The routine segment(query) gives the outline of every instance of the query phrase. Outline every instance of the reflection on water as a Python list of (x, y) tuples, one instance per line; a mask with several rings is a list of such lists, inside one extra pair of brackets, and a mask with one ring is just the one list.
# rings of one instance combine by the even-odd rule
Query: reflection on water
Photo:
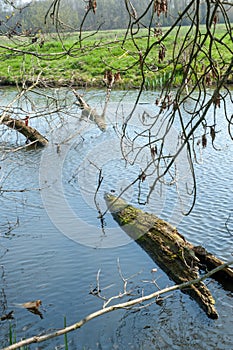
[[(140, 169), (140, 163), (130, 168), (130, 173), (114, 147), (117, 141), (114, 136), (111, 120), (114, 116), (113, 107), (108, 116), (108, 129), (104, 134), (94, 126), (90, 129), (85, 129), (81, 136), (77, 136), (76, 142), (69, 142), (62, 170), (62, 183), (65, 199), (74, 214), (89, 225), (91, 232), (87, 232), (83, 225), (74, 226), (78, 238), (88, 234), (95, 236), (95, 245), (83, 245), (67, 238), (53, 223), (45, 210), (41, 195), (38, 171), (43, 150), (31, 151), (22, 150), (15, 153), (2, 154), (0, 179), (2, 188), (15, 191), (3, 192), (1, 197), (0, 228), (1, 279), (0, 302), (0, 315), (13, 309), (15, 319), (11, 321), (18, 339), (54, 330), (63, 327), (64, 315), (67, 319), (67, 324), (73, 323), (102, 307), (102, 301), (88, 292), (96, 285), (96, 273), (101, 268), (100, 285), (103, 295), (110, 297), (123, 291), (123, 285), (117, 266), (118, 257), (125, 278), (137, 274), (128, 281), (134, 297), (154, 291), (156, 287), (151, 282), (155, 275), (160, 288), (173, 284), (159, 268), (155, 274), (150, 272), (156, 266), (141, 248), (129, 240), (108, 214), (105, 219), (105, 226), (102, 230), (93, 197), (100, 171), (92, 164), (103, 164), (104, 181), (97, 197), (100, 209), (104, 210), (105, 202), (101, 199), (104, 191), (114, 191), (118, 192), (134, 179)], [(68, 335), (69, 349), (182, 349), (233, 349), (232, 322), (232, 293), (224, 291), (217, 282), (209, 280), (209, 287), (216, 300), (216, 307), (220, 316), (218, 320), (209, 320), (201, 309), (186, 295), (176, 292), (166, 298), (162, 305), (155, 304), (131, 311), (123, 310), (106, 315), (92, 321), (79, 330)], [(233, 147), (222, 126), (222, 134), (218, 141), (223, 151), (217, 152), (208, 147), (203, 152), (203, 163), (196, 166), (196, 176), (198, 184), (198, 194), (196, 206), (191, 214), (179, 222), (178, 228), (193, 244), (200, 244), (224, 260), (228, 259), (232, 252), (232, 238), (225, 224), (232, 210), (232, 153)], [(169, 219), (170, 212), (174, 209), (175, 193), (172, 189), (163, 193), (159, 200), (153, 202), (144, 209), (158, 213), (165, 219)], [(14, 308), (14, 304), (41, 298), (44, 320), (19, 308)], [(0, 339), (1, 346), (6, 345), (9, 332), (9, 321), (1, 322)], [(31, 349), (54, 349), (63, 343), (63, 339), (58, 338)], [(59, 222), (66, 226), (67, 212), (59, 208)], [(132, 187), (126, 195), (126, 199), (133, 201), (137, 188)], [(57, 177), (53, 172), (54, 164), (48, 163), (48, 174), (53, 174), (53, 180)], [(11, 131), (12, 140), (9, 144), (9, 135), (5, 139), (9, 147), (13, 147), (15, 140)], [(112, 98), (117, 102), (124, 94), (115, 92)], [(7, 229), (18, 222), (19, 225), (6, 236)], [(143, 97), (145, 103), (151, 99), (151, 93), (146, 93)], [(112, 247), (105, 249), (99, 249), (110, 241)], [(101, 96), (101, 92), (96, 92), (93, 103)], [(149, 185), (145, 180), (145, 192)], [(232, 231), (232, 223), (229, 219), (229, 227)], [(59, 200), (59, 194), (54, 197)]]

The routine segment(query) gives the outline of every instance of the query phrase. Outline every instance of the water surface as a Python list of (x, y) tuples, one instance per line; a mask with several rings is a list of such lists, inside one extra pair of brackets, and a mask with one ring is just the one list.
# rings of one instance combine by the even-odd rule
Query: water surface
[[(18, 339), (55, 330), (62, 327), (66, 315), (67, 324), (71, 324), (102, 307), (103, 301), (89, 293), (96, 285), (96, 274), (100, 270), (100, 285), (104, 296), (109, 297), (123, 292), (123, 282), (119, 274), (118, 260), (124, 277), (129, 279), (128, 286), (134, 297), (155, 291), (157, 287), (151, 282), (155, 278), (160, 288), (173, 284), (140, 247), (129, 239), (107, 213), (103, 227), (96, 209), (106, 210), (103, 196), (106, 191), (120, 192), (139, 173), (140, 163), (127, 169), (118, 149), (118, 139), (114, 128), (116, 105), (124, 96), (124, 92), (114, 92), (107, 116), (107, 129), (104, 133), (93, 124), (76, 121), (75, 128), (82, 130), (77, 136), (66, 142), (58, 152), (56, 144), (45, 150), (22, 150), (6, 153), (5, 148), (12, 149), (17, 145), (23, 145), (24, 140), (8, 130), (2, 135), (1, 156), (1, 187), (10, 192), (3, 192), (0, 198), (1, 205), (0, 222), (1, 283), (0, 314), (14, 309), (15, 320), (10, 321)], [(210, 320), (194, 301), (179, 291), (167, 296), (161, 306), (154, 303), (141, 309), (116, 311), (91, 321), (79, 330), (68, 335), (69, 349), (135, 349), (233, 349), (232, 320), (233, 310), (232, 293), (225, 291), (219, 283), (209, 279), (208, 285), (215, 299), (219, 320)], [(221, 151), (215, 151), (210, 146), (203, 150), (201, 163), (195, 166), (198, 188), (196, 205), (190, 215), (181, 219), (175, 189), (166, 189), (159, 198), (159, 191), (147, 207), (141, 206), (146, 210), (152, 212), (177, 225), (180, 232), (194, 244), (200, 244), (226, 262), (232, 255), (232, 237), (225, 225), (232, 231), (232, 179), (233, 167), (232, 156), (233, 146), (229, 138), (222, 118), (216, 142)], [(41, 298), (44, 318), (39, 318), (14, 304)], [(63, 339), (58, 338), (39, 345), (31, 345), (30, 349), (62, 349)], [(89, 92), (89, 102), (101, 111), (104, 101), (104, 91)], [(142, 98), (142, 109), (147, 108), (153, 114), (156, 93), (145, 93)], [(55, 115), (46, 125), (39, 120), (32, 120), (33, 125), (48, 135), (51, 125), (58, 125)], [(8, 345), (9, 321), (1, 322), (0, 339), (1, 346)], [(104, 178), (97, 197), (97, 208), (93, 199), (101, 167)], [(138, 187), (132, 187), (125, 195), (126, 199), (138, 206), (135, 196)], [(123, 109), (127, 115), (127, 100), (135, 98), (135, 92), (130, 92)], [(141, 129), (135, 121), (130, 132)], [(120, 124), (123, 117), (119, 109), (117, 117)], [(58, 133), (56, 129), (52, 136), (55, 144)], [(78, 109), (72, 112), (77, 117), (81, 114)], [(14, 230), (8, 233), (8, 228), (15, 226)], [(157, 267), (156, 274), (150, 271)], [(233, 106), (228, 105), (230, 114)], [(64, 129), (59, 135), (65, 136)], [(145, 182), (145, 192), (149, 185)], [(3, 96), (9, 96), (5, 90)], [(219, 109), (220, 118), (223, 112)]]

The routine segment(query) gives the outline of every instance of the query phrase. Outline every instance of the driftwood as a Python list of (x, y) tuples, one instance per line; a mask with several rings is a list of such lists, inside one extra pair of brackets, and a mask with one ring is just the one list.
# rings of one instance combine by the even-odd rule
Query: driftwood
[[(195, 247), (190, 243), (171, 225), (152, 214), (147, 213), (128, 204), (125, 201), (110, 194), (106, 194), (105, 197), (108, 207), (114, 218), (126, 233), (138, 243), (150, 256), (167, 274), (174, 282), (178, 284), (190, 281), (199, 277), (199, 268), (204, 264), (208, 267), (215, 267), (224, 263), (210, 254), (202, 250), (202, 255), (200, 247)], [(217, 312), (214, 306), (215, 302), (209, 290), (202, 281), (197, 284), (193, 285), (186, 289), (182, 289), (183, 292), (189, 294), (204, 310), (208, 316), (213, 319), (219, 318)], [(233, 283), (233, 271), (229, 268), (224, 268), (216, 277), (224, 276), (223, 280)]]
[(15, 119), (10, 117), (6, 115), (6, 116), (0, 118), (1, 123), (19, 132), (25, 136), (27, 141), (31, 143), (36, 147), (43, 147), (47, 145), (48, 144), (48, 140), (43, 136), (35, 129), (27, 125), (24, 121)]
[[(205, 248), (201, 246), (193, 246), (193, 250), (196, 256), (204, 266), (205, 270), (211, 270), (223, 264), (222, 260), (221, 260), (212, 254), (205, 250)], [(232, 291), (233, 291), (233, 271), (231, 268), (228, 267), (221, 270), (211, 276), (218, 281), (223, 285), (225, 289)]]
[(93, 120), (102, 132), (106, 130), (105, 113), (106, 109), (104, 109), (104, 112), (100, 116), (96, 111), (96, 110), (90, 107), (88, 103), (84, 100), (84, 98), (73, 89), (74, 90), (72, 90), (78, 101), (77, 104), (82, 111), (81, 118)]

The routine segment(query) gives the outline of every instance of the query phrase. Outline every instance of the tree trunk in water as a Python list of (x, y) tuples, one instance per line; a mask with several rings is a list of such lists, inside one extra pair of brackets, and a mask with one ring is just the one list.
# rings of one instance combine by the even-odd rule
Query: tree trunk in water
[[(196, 279), (199, 275), (199, 267), (206, 262), (207, 258), (214, 261), (213, 267), (219, 266), (223, 262), (206, 252), (206, 254), (196, 254), (195, 247), (184, 238), (174, 227), (152, 214), (147, 213), (128, 204), (125, 201), (110, 194), (106, 194), (105, 197), (108, 207), (114, 218), (126, 233), (140, 245), (150, 256), (167, 274), (175, 283), (179, 284)], [(210, 318), (216, 319), (218, 315), (214, 306), (215, 302), (211, 293), (204, 283), (202, 282), (191, 286), (187, 289), (182, 291), (190, 295), (204, 310)], [(232, 283), (233, 277), (233, 272), (230, 268), (226, 268), (220, 272), (223, 280)], [(220, 278), (220, 274), (216, 277)]]
[(105, 131), (106, 129), (105, 114), (107, 105), (105, 105), (105, 107), (104, 112), (100, 116), (96, 111), (96, 110), (90, 107), (80, 94), (78, 94), (73, 88), (73, 92), (77, 99), (78, 100), (77, 104), (80, 108), (82, 111), (81, 118), (89, 119), (93, 121), (94, 121), (101, 131)]
[(34, 147), (43, 147), (47, 145), (48, 144), (48, 140), (43, 136), (35, 129), (27, 125), (24, 121), (15, 119), (8, 116), (3, 116), (5, 117), (0, 118), (1, 122), (5, 125), (19, 132), (25, 136), (27, 141), (28, 140), (36, 146)]

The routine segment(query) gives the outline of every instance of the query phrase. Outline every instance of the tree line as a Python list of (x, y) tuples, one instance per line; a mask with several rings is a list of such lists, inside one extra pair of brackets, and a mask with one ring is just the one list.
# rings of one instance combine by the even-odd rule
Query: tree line
[[(45, 32), (55, 32), (58, 26), (60, 30), (70, 32), (78, 30), (87, 11), (90, 1), (80, 0), (75, 0), (59, 1), (59, 21), (55, 12), (52, 16), (53, 10), (57, 11), (57, 6), (58, 0), (33, 0), (27, 3), (21, 0), (13, 3), (6, 0), (0, 0), (0, 33), (10, 35), (35, 33), (39, 30)], [(146, 28), (150, 24), (151, 18), (151, 11), (145, 12), (150, 2), (147, 0), (117, 0), (96, 0), (96, 10), (91, 12), (86, 19), (82, 29), (87, 30), (93, 30), (100, 29), (104, 30), (117, 29), (126, 29), (129, 19), (129, 12), (138, 17), (142, 16), (142, 23)], [(155, 17), (153, 25), (157, 27), (158, 23), (162, 26), (169, 26), (173, 24), (175, 19), (182, 11), (189, 2), (188, 0), (171, 0), (168, 5), (168, 10), (166, 14), (162, 13)], [(206, 20), (207, 5), (204, 1), (200, 3), (200, 23), (204, 24)], [(233, 6), (226, 2), (225, 7), (228, 14), (228, 18), (233, 22)], [(187, 17), (183, 20), (182, 25), (190, 25), (192, 20)], [(217, 19), (219, 23), (224, 22), (223, 16), (220, 12)], [(127, 5), (129, 11), (125, 10)]]

